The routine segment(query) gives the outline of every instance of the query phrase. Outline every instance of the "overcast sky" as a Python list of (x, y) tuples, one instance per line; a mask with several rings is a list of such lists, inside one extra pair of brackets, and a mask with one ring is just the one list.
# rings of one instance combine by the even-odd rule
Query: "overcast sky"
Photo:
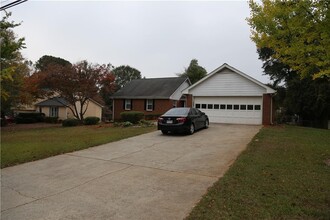
[[(263, 76), (262, 63), (258, 58), (255, 45), (250, 39), (250, 29), (246, 21), (250, 13), (247, 1), (215, 1), (209, 2), (195, 1), (191, 2), (183, 1), (164, 1), (160, 2), (140, 1), (36, 1), (30, 0), (7, 11), (13, 12), (11, 19), (17, 22), (22, 21), (22, 25), (14, 29), (19, 37), (25, 37), (27, 49), (22, 50), (24, 57), (34, 62), (44, 55), (50, 55), (63, 58), (73, 63), (83, 60), (101, 64), (110, 63), (115, 66), (129, 65), (141, 71), (142, 76), (149, 78), (174, 76), (178, 73), (183, 72), (193, 58), (198, 59), (200, 65), (210, 72), (225, 63), (238, 69), (264, 83), (269, 82), (268, 76)], [(5, 0), (1, 3), (11, 2)]]

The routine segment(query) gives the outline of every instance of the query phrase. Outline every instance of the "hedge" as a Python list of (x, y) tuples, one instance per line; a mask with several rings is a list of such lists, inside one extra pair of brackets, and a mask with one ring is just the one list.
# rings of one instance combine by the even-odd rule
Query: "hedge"
[(44, 122), (45, 118), (45, 114), (44, 113), (40, 113), (35, 112), (31, 113), (19, 113), (15, 118), (15, 122), (18, 124), (26, 124), (40, 122)]
[(87, 125), (95, 125), (99, 123), (100, 119), (101, 118), (95, 117), (86, 117), (84, 120), (84, 124)]
[(143, 112), (131, 111), (129, 112), (123, 112), (119, 115), (121, 115), (121, 120), (125, 122), (127, 121), (133, 123), (133, 124), (137, 124), (142, 118), (143, 120), (144, 114)]

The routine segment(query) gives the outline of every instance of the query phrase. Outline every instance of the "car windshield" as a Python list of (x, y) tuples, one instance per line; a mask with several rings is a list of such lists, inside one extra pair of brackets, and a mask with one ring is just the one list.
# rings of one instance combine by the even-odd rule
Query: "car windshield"
[(188, 108), (173, 108), (171, 109), (164, 114), (164, 116), (184, 116), (188, 115), (190, 109)]

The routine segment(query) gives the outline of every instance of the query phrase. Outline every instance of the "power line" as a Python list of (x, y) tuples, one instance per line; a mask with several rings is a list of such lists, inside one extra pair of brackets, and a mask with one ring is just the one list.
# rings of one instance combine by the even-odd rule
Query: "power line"
[(5, 5), (1, 7), (0, 6), (0, 11), (5, 10), (18, 5), (27, 1), (29, 0), (17, 0), (13, 2)]

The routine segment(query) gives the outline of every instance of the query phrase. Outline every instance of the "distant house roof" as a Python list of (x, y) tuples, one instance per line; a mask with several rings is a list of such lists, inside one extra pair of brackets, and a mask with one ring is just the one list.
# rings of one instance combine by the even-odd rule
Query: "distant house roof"
[(48, 99), (44, 101), (38, 103), (34, 105), (37, 105), (35, 106), (48, 107), (60, 107), (69, 105), (69, 104), (64, 98), (58, 97), (54, 97), (49, 99)]
[(168, 78), (160, 78), (140, 79), (132, 80), (121, 89), (111, 96), (114, 98), (137, 99), (166, 99), (170, 98), (173, 93), (187, 80), (190, 85), (189, 79), (185, 77), (172, 77)]

